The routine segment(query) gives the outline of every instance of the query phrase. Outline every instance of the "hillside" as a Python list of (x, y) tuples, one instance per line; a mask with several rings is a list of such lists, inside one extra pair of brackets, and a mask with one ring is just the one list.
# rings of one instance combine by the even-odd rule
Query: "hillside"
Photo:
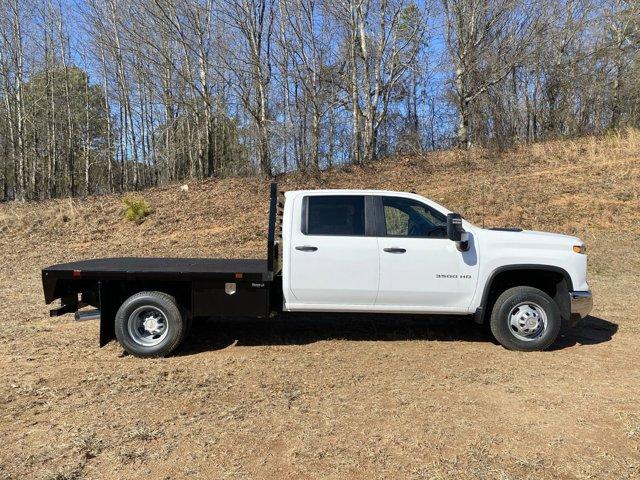
[(509, 352), (492, 343), (481, 328), (470, 326), (462, 319), (309, 319), (235, 323), (224, 321), (195, 324), (187, 347), (170, 359), (143, 361), (123, 356), (117, 344), (97, 349), (97, 323), (74, 324), (70, 317), (49, 319), (39, 283), (40, 267), (80, 258), (116, 255), (253, 257), (265, 255), (268, 181), (239, 178), (190, 182), (187, 196), (175, 185), (140, 192), (154, 211), (141, 225), (121, 219), (122, 195), (0, 205), (0, 369), (4, 372), (0, 384), (0, 478), (380, 478), (384, 477), (427, 478), (631, 478), (640, 475), (640, 328), (637, 286), (640, 275), (640, 131), (625, 134), (537, 144), (505, 152), (436, 152), (417, 157), (391, 158), (366, 167), (346, 167), (322, 173), (316, 179), (294, 173), (278, 179), (280, 188), (372, 188), (413, 191), (438, 201), (476, 224), (523, 227), (577, 235), (587, 243), (596, 309), (580, 328), (566, 334), (553, 351), (528, 354)]

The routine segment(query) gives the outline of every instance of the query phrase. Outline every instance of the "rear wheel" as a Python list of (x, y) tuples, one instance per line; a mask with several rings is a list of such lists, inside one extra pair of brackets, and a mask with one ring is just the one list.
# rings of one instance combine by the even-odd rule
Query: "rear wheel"
[(147, 292), (140, 292), (128, 298), (120, 307), (115, 318), (115, 334), (120, 344), (128, 353), (140, 357), (161, 357), (170, 354), (182, 341), (187, 331), (187, 323), (182, 316), (174, 298), (162, 292), (149, 291)]
[(493, 306), (490, 324), (491, 330), (495, 338), (506, 348), (511, 350), (526, 351), (544, 350), (553, 344), (559, 334), (561, 326), (561, 318), (558, 306), (548, 294), (536, 288), (525, 286), (519, 286), (507, 290), (500, 295)]

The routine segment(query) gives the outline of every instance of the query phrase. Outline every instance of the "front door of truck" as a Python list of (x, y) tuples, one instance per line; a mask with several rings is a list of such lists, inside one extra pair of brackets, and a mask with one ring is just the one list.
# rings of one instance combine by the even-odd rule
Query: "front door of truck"
[(456, 247), (456, 243), (446, 238), (446, 215), (427, 205), (412, 198), (384, 196), (376, 199), (383, 225), (378, 229), (379, 237), (380, 278), (379, 291), (375, 305), (384, 309), (414, 311), (446, 311), (451, 310), (464, 311), (471, 302), (477, 280), (477, 258), (473, 241), (468, 252), (460, 252)]
[(290, 277), (290, 288), (293, 298), (288, 303), (290, 308), (297, 309), (311, 308), (316, 305), (318, 310), (339, 310), (348, 305), (357, 310), (357, 306), (369, 307), (374, 304), (378, 289), (379, 268), (378, 242), (376, 237), (366, 235), (365, 208), (365, 195), (316, 195), (310, 194), (303, 198), (299, 212), (301, 217), (300, 228), (294, 227), (291, 232), (289, 269)]

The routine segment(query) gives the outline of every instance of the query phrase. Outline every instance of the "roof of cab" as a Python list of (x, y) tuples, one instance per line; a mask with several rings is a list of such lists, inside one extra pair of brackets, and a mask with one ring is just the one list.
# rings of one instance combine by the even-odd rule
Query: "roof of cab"
[(370, 195), (397, 195), (423, 197), (413, 192), (405, 192), (384, 190), (366, 189), (310, 189), (306, 190), (296, 190), (286, 191), (284, 195), (311, 194), (329, 194), (333, 195), (338, 194), (347, 194)]
[(451, 211), (442, 205), (430, 199), (415, 193), (409, 192), (392, 191), (386, 190), (364, 189), (313, 189), (309, 190), (294, 190), (285, 192), (285, 197), (291, 198), (301, 195), (366, 195), (389, 196), (397, 196), (414, 199), (428, 204), (436, 208), (444, 213), (450, 213)]

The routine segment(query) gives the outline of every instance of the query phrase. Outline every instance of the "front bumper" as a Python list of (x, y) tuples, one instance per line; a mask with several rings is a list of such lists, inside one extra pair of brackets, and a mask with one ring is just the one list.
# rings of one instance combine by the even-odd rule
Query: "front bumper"
[(592, 293), (589, 291), (575, 291), (570, 293), (571, 314), (572, 320), (579, 320), (587, 316), (591, 311), (593, 307), (593, 302)]

